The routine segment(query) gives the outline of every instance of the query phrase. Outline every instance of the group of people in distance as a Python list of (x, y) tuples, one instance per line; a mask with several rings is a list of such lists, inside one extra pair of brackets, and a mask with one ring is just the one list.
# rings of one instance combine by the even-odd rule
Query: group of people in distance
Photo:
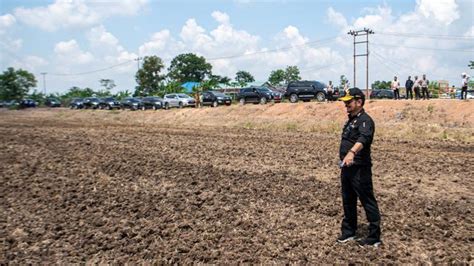
[[(415, 99), (418, 100), (422, 98), (427, 101), (430, 97), (428, 88), (429, 84), (429, 81), (424, 73), (420, 79), (416, 75), (412, 81), (410, 75), (405, 83), (406, 95), (406, 99), (413, 99), (413, 91), (415, 94)], [(465, 73), (462, 73), (461, 99), (467, 99), (467, 90), (470, 76)], [(394, 93), (394, 100), (400, 99), (400, 83), (396, 75), (391, 83), (391, 88)]]
[[(429, 81), (424, 73), (420, 79), (416, 75), (413, 81), (409, 75), (405, 84), (406, 94), (406, 99), (413, 99), (413, 91), (415, 94), (415, 99), (417, 100), (423, 98), (423, 100), (428, 100), (430, 97), (428, 87)], [(394, 93), (394, 99), (396, 100), (400, 99), (400, 83), (396, 75), (391, 83), (391, 88)]]

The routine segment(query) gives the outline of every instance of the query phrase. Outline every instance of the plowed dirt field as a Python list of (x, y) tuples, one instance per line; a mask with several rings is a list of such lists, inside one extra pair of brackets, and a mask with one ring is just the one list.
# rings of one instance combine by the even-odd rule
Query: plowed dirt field
[[(338, 160), (339, 134), (345, 119), (342, 104), (334, 103), (324, 104), (312, 103), (238, 106), (164, 111), (93, 111), (58, 109), (45, 109), (14, 111), (0, 110), (0, 192), (1, 250), (0, 263), (117, 263), (134, 262), (189, 263), (195, 262), (212, 263), (389, 263), (450, 262), (473, 263), (473, 245), (474, 153), (472, 103), (448, 101), (417, 102), (413, 103), (380, 101), (368, 103), (367, 110), (376, 122), (376, 133), (373, 148), (373, 175), (375, 193), (382, 213), (382, 236), (384, 243), (380, 248), (360, 248), (354, 243), (336, 244), (342, 213)], [(360, 237), (367, 231), (365, 214), (359, 205)]]

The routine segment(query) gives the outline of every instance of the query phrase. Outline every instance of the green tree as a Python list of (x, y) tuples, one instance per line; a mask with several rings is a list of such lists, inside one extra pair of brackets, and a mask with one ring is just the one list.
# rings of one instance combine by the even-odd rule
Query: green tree
[(25, 70), (20, 69), (16, 70), (12, 67), (10, 67), (0, 75), (0, 100), (21, 100), (29, 92), (30, 88), (36, 87), (37, 83), (35, 76), (31, 73)]
[(168, 75), (172, 80), (182, 83), (187, 82), (202, 82), (206, 77), (210, 77), (212, 72), (212, 65), (206, 62), (205, 58), (201, 56), (198, 56), (192, 53), (188, 53), (186, 54), (181, 54), (177, 56), (172, 60), (169, 68), (168, 69), (169, 72)]
[(287, 66), (286, 70), (285, 71), (285, 81), (287, 84), (292, 81), (297, 81), (301, 79), (300, 74), (300, 72), (297, 66)]
[(268, 79), (269, 83), (273, 85), (278, 85), (282, 83), (285, 79), (285, 74), (286, 74), (284, 70), (282, 69), (279, 69), (272, 71)]
[(378, 80), (371, 84), (372, 89), (376, 90), (385, 89), (390, 89), (391, 87), (391, 81), (378, 81)]
[(34, 89), (32, 93), (28, 95), (28, 99), (29, 98), (43, 105), (46, 98), (44, 93), (40, 92), (35, 89)]
[(80, 88), (75, 86), (73, 87), (72, 87), (62, 96), (67, 99), (74, 98), (80, 98), (91, 97), (95, 95), (97, 93), (90, 88)]
[(439, 82), (435, 81), (430, 81), (428, 85), (428, 89), (429, 91), (430, 97), (437, 98), (439, 97), (439, 91), (440, 87)]
[(133, 94), (127, 90), (124, 91), (120, 91), (118, 92), (113, 96), (118, 100), (122, 100), (124, 98), (129, 97)]
[(348, 81), (348, 80), (345, 75), (341, 75), (340, 78), (340, 87), (341, 87), (343, 88)]
[(247, 85), (247, 83), (249, 83), (255, 81), (254, 77), (248, 72), (246, 71), (241, 70), (236, 73), (236, 77), (235, 79), (241, 88)]
[(160, 73), (164, 67), (164, 65), (161, 58), (157, 56), (144, 56), (144, 62), (142, 66), (137, 72), (135, 76), (138, 85), (135, 90), (134, 95), (141, 96), (145, 96), (157, 93), (159, 91), (161, 82), (164, 80), (165, 76), (160, 74)]
[(471, 68), (469, 69), (474, 69), (474, 61), (470, 61), (469, 65), (467, 65)]

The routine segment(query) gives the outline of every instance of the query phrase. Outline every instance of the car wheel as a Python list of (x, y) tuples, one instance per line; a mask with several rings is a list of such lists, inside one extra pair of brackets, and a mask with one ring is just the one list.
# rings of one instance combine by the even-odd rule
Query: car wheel
[(218, 106), (218, 102), (216, 101), (215, 100), (212, 104), (213, 107), (217, 107)]
[(183, 103), (181, 102), (179, 102), (179, 108), (183, 108)]
[(168, 110), (169, 108), (169, 103), (165, 103), (165, 109)]
[(267, 101), (266, 97), (261, 97), (259, 103), (262, 104), (266, 104), (267, 102)]
[(143, 106), (141, 108), (142, 111), (145, 111), (147, 109), (145, 108), (147, 107)]
[(324, 93), (322, 92), (318, 92), (316, 95), (316, 99), (318, 102), (322, 102), (325, 101), (326, 98)]
[(152, 108), (152, 110), (156, 111), (157, 109), (155, 105), (153, 105)]
[(293, 94), (290, 95), (290, 102), (292, 103), (296, 103), (298, 100), (298, 96), (297, 95), (293, 93)]
[(112, 109), (110, 105), (108, 105), (107, 108), (107, 110), (111, 110)]
[(242, 97), (239, 101), (240, 105), (244, 105), (245, 103), (245, 99), (243, 98)]

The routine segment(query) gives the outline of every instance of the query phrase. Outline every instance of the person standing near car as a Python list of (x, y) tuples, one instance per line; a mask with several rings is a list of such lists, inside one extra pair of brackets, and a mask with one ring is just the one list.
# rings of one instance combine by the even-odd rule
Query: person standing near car
[(413, 87), (414, 83), (411, 79), (411, 76), (408, 76), (408, 80), (407, 78), (405, 85), (406, 93), (406, 97), (407, 101), (409, 99), (413, 100)]
[(415, 99), (418, 100), (422, 97), (421, 96), (420, 92), (422, 80), (417, 78), (419, 77), (417, 76), (415, 76), (414, 79), (414, 83), (413, 87), (415, 94)]
[(343, 243), (355, 239), (357, 228), (357, 199), (359, 198), (365, 211), (369, 226), (368, 237), (357, 241), (360, 246), (377, 246), (381, 244), (381, 218), (377, 202), (374, 195), (372, 181), (372, 174), (371, 145), (374, 137), (375, 125), (373, 119), (364, 111), (365, 95), (359, 88), (352, 88), (347, 91), (345, 96), (339, 99), (345, 103), (348, 119), (343, 129), (339, 153), (341, 161), (340, 165), (341, 169), (341, 185), (344, 216), (341, 226), (341, 234), (336, 242)]
[(423, 99), (429, 100), (430, 96), (429, 95), (428, 87), (429, 83), (429, 80), (426, 79), (426, 75), (424, 73), (422, 76), (421, 83), (421, 87), (422, 91)]
[(467, 99), (467, 91), (469, 80), (470, 77), (465, 73), (462, 73), (461, 96), (461, 100), (463, 99)]
[(399, 89), (400, 85), (400, 83), (397, 78), (397, 76), (396, 75), (391, 83), (391, 89), (393, 90), (394, 94), (394, 99), (396, 100), (400, 99)]
[(332, 81), (329, 81), (329, 85), (327, 86), (327, 90), (328, 98), (329, 100), (333, 100), (334, 89), (333, 86)]

